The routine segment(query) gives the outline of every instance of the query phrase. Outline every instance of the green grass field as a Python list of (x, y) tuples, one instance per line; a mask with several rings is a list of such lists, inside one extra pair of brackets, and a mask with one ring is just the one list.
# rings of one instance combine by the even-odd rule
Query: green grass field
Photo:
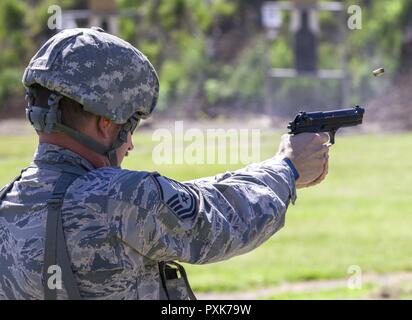
[[(224, 262), (200, 266), (188, 266), (187, 271), (192, 285), (195, 291), (216, 291), (247, 290), (279, 284), (283, 281), (296, 281), (316, 279), (348, 278), (348, 266), (359, 265), (364, 273), (373, 272), (386, 273), (398, 271), (412, 271), (412, 199), (411, 195), (412, 177), (412, 134), (346, 136), (337, 136), (337, 144), (331, 148), (329, 174), (325, 182), (311, 189), (299, 190), (297, 204), (289, 208), (285, 227), (269, 241), (253, 252)], [(135, 150), (126, 160), (124, 168), (139, 170), (155, 170), (178, 180), (186, 180), (215, 174), (222, 171), (235, 169), (240, 166), (195, 165), (191, 166), (181, 165), (156, 167), (151, 162), (151, 151), (154, 144), (148, 132), (135, 136)], [(0, 184), (3, 185), (18, 174), (19, 170), (30, 161), (34, 152), (36, 141), (35, 137), (10, 137), (2, 136), (0, 140)], [(277, 148), (279, 133), (262, 135), (262, 159), (273, 154)], [(342, 293), (344, 297), (350, 297), (346, 291)]]

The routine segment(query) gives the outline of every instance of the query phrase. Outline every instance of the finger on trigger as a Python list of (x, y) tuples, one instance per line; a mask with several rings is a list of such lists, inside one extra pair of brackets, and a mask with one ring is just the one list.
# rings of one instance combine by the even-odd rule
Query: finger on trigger
[(295, 135), (291, 137), (291, 142), (295, 140), (301, 141), (302, 142), (306, 144), (308, 144), (314, 140), (315, 138), (316, 140), (317, 135), (316, 133), (306, 132)]

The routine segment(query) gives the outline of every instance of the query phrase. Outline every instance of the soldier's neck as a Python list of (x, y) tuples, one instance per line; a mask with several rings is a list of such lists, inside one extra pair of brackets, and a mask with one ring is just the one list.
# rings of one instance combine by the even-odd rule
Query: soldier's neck
[(68, 149), (73, 152), (76, 153), (90, 162), (94, 167), (99, 168), (109, 166), (109, 162), (106, 157), (95, 152), (87, 148), (75, 140), (68, 136), (63, 133), (53, 133), (49, 134), (43, 133), (39, 133), (39, 143), (45, 143), (57, 145), (64, 148)]

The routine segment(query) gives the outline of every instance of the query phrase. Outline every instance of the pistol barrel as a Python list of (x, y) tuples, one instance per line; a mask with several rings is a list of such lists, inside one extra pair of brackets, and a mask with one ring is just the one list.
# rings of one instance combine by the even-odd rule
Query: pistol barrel
[(330, 136), (330, 143), (334, 145), (335, 139), (335, 134), (337, 130), (343, 127), (350, 127), (362, 124), (364, 114), (365, 110), (357, 105), (356, 107), (348, 109), (337, 110), (321, 112), (300, 112), (292, 122), (288, 124), (289, 134), (297, 134), (307, 132), (313, 133), (328, 132)]
[(334, 129), (336, 130), (342, 127), (349, 127), (358, 125), (362, 123), (365, 110), (357, 105), (355, 108), (320, 112), (301, 112), (296, 116), (295, 120), (289, 123), (288, 128), (291, 134), (296, 134), (304, 132), (327, 132)]

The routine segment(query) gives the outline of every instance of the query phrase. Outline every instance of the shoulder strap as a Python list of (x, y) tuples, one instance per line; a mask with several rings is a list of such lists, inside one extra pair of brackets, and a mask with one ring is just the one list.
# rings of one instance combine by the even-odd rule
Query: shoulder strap
[(74, 167), (69, 165), (63, 164), (59, 164), (59, 165), (56, 169), (56, 165), (43, 160), (37, 161), (39, 160), (35, 160), (33, 164), (22, 170), (20, 174), (11, 182), (5, 186), (1, 189), (0, 190), (0, 204), (2, 201), (7, 193), (11, 191), (14, 185), (14, 183), (20, 180), (23, 172), (29, 168), (37, 168), (35, 167), (47, 169), (55, 171), (62, 171), (74, 174), (79, 176), (83, 175), (88, 172), (87, 170), (79, 167)]
[(43, 273), (44, 297), (47, 300), (55, 300), (57, 297), (56, 289), (49, 288), (48, 279), (50, 266), (57, 265), (61, 268), (63, 280), (69, 299), (79, 300), (81, 297), (72, 271), (63, 229), (62, 222), (61, 211), (65, 194), (70, 185), (79, 177), (88, 172), (88, 170), (64, 164), (54, 165), (45, 161), (36, 161), (27, 168), (22, 170), (20, 175), (16, 177), (13, 181), (0, 190), (0, 205), (8, 192), (13, 188), (14, 183), (21, 179), (23, 171), (31, 167), (35, 167), (47, 169), (55, 171), (63, 172), (57, 181), (51, 197), (47, 202), (48, 214), (47, 212), (46, 232)]
[(44, 288), (44, 298), (47, 300), (53, 300), (57, 299), (57, 293), (56, 288), (50, 288), (48, 281), (49, 273), (48, 273), (50, 266), (57, 265), (61, 268), (61, 274), (69, 299), (73, 300), (77, 300), (81, 299), (77, 284), (72, 271), (63, 229), (61, 213), (64, 197), (68, 188), (80, 175), (64, 171), (56, 183), (52, 196), (47, 202), (48, 211), (47, 215), (46, 232), (44, 266), (43, 270)]

